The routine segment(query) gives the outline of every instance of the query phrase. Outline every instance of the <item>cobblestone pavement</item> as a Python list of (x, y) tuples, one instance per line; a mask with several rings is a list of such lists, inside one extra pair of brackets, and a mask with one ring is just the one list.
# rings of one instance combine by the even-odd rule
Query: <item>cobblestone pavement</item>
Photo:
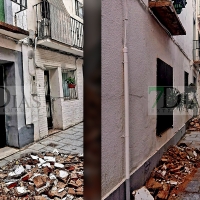
[[(199, 200), (200, 198), (200, 168), (199, 168), (192, 179), (187, 185), (184, 191), (185, 192), (180, 193), (176, 198), (178, 200)], [(187, 132), (179, 143), (185, 143), (187, 146), (199, 149), (200, 151), (200, 132), (194, 131), (195, 132), (191, 131), (193, 132)]]
[(0, 160), (0, 167), (4, 166), (7, 162), (11, 161), (11, 160), (20, 158), (21, 155), (31, 152), (39, 152), (48, 151), (52, 152), (55, 148), (56, 149), (61, 153), (67, 153), (65, 154), (74, 153), (83, 153), (83, 123), (80, 123), (68, 129), (59, 132), (49, 136), (46, 138), (27, 146), (26, 147), (19, 150), (13, 149), (15, 148), (11, 148), (10, 147), (11, 151), (16, 152), (9, 156), (7, 156)]

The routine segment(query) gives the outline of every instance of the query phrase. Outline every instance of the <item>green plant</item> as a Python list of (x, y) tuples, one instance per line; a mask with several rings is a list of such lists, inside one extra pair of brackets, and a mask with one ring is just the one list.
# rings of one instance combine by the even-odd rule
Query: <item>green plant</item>
[[(195, 85), (191, 83), (186, 89), (185, 93), (181, 93), (175, 88), (169, 88), (168, 92), (166, 96), (166, 102), (168, 107), (173, 106), (173, 110), (175, 108), (181, 111), (185, 108), (188, 109), (194, 109), (195, 107), (198, 108), (199, 106), (196, 96), (196, 91), (197, 89)], [(193, 93), (193, 99), (188, 99), (188, 95)]]
[(75, 84), (75, 78), (70, 77), (69, 76), (66, 80), (68, 84)]

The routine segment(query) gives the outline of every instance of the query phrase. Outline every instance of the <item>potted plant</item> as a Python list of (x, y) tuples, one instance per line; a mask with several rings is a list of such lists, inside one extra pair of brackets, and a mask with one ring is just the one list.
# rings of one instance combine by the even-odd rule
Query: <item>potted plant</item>
[(68, 88), (75, 88), (76, 84), (75, 83), (75, 78), (70, 77), (69, 76), (66, 80), (68, 84)]

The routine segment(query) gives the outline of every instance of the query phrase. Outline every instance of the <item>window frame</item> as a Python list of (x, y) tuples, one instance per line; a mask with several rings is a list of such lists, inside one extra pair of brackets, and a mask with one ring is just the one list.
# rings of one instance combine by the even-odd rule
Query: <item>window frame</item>
[[(160, 108), (164, 108), (165, 109), (162, 104), (164, 103), (162, 101), (163, 99), (166, 106), (166, 92), (165, 87), (169, 88), (173, 88), (173, 68), (162, 60), (158, 58), (157, 59), (157, 70), (156, 75), (157, 73), (156, 82), (156, 86), (159, 87), (164, 87), (164, 93), (163, 98), (159, 98), (161, 99), (157, 102), (156, 129), (156, 135), (159, 136), (160, 136), (169, 129), (172, 128), (173, 128), (173, 110), (170, 110), (170, 113), (167, 109), (164, 111), (168, 113), (166, 114), (158, 114), (158, 112)], [(159, 91), (157, 91), (157, 96), (159, 95)]]
[[(79, 18), (83, 19), (83, 5), (80, 1), (76, 0), (75, 1), (75, 12), (76, 16), (81, 17)], [(82, 13), (80, 13), (80, 8), (82, 11)]]
[[(78, 100), (78, 93), (77, 78), (77, 69), (63, 69), (61, 70), (62, 82), (63, 96), (64, 100)], [(66, 78), (72, 76), (74, 79), (75, 77), (75, 88), (69, 88), (69, 87), (64, 88), (64, 84), (65, 84), (68, 86), (68, 85), (65, 80), (65, 83), (64, 82), (63, 78), (64, 78), (63, 74), (65, 74), (72, 73), (73, 71), (73, 76), (71, 75), (66, 75)], [(67, 88), (68, 92), (67, 90), (68, 95), (66, 97), (66, 91), (65, 91)], [(73, 97), (72, 94), (76, 96)]]

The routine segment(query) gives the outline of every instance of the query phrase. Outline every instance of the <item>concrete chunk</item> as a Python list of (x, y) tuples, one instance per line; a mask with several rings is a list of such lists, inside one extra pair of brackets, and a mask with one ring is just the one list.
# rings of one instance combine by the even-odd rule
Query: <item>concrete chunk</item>
[(143, 187), (139, 189), (132, 192), (133, 197), (134, 195), (135, 200), (154, 200), (153, 196), (152, 196), (145, 186), (143, 186)]

